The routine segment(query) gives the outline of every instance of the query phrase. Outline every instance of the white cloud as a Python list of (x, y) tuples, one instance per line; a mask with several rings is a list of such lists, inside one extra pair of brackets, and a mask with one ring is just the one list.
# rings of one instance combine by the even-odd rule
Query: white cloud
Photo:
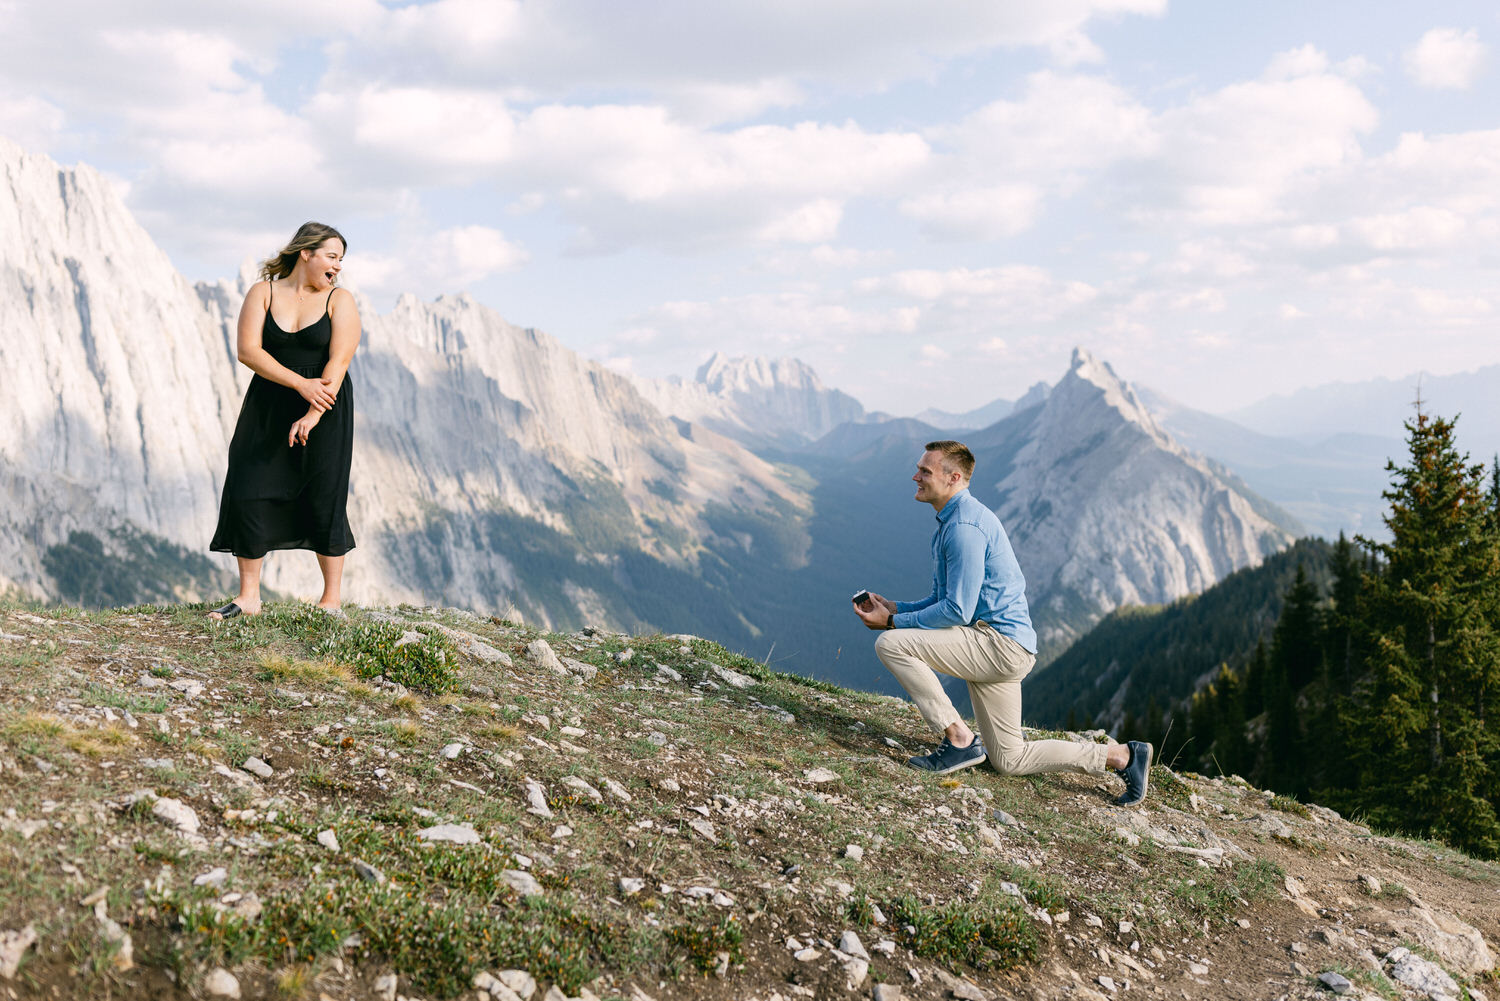
[(427, 296), (460, 290), (492, 275), (513, 269), (528, 260), (526, 252), (508, 240), (498, 230), (478, 225), (469, 225), (437, 231), (403, 246), (401, 255), (351, 252), (346, 269), (349, 285), (367, 293), (390, 295), (410, 291)]
[(1348, 226), (1359, 240), (1380, 251), (1422, 250), (1452, 246), (1463, 237), (1466, 229), (1466, 222), (1463, 216), (1447, 209), (1427, 206), (1419, 206), (1400, 212), (1366, 216), (1352, 220)]
[(951, 356), (948, 351), (937, 345), (928, 343), (921, 346), (919, 350), (919, 356), (923, 364), (930, 365), (939, 364), (948, 360)]
[(35, 96), (24, 94), (9, 97), (0, 90), (0, 137), (4, 137), (29, 150), (39, 150), (49, 148), (62, 134), (66, 121), (66, 116), (62, 109), (51, 103)]
[(1028, 229), (1035, 222), (1041, 208), (1042, 194), (1037, 188), (1026, 185), (1002, 185), (984, 188), (972, 188), (924, 194), (900, 202), (900, 212), (922, 223), (924, 232), (941, 239), (985, 240), (1014, 235)]
[(1375, 128), (1378, 113), (1352, 82), (1327, 71), (1327, 62), (1317, 51), (1304, 48), (1276, 57), (1261, 79), (1232, 84), (1160, 114), (1154, 124), (1161, 138), (1138, 180), (1149, 203), (1135, 214), (1148, 218), (1162, 210), (1200, 225), (1248, 225), (1286, 218), (1285, 197), (1329, 172), (1356, 162), (1363, 156), (1358, 138)]
[(1465, 90), (1471, 87), (1478, 77), (1486, 61), (1487, 47), (1479, 39), (1476, 31), (1441, 27), (1428, 30), (1416, 44), (1403, 54), (1403, 66), (1408, 76), (1420, 86), (1431, 89)]

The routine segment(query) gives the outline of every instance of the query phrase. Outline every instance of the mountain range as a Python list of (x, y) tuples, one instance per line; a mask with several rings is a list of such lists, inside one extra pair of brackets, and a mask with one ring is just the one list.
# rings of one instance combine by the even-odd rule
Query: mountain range
[[(516, 327), (465, 294), (425, 303), (407, 295), (384, 315), (360, 299), (365, 335), (352, 369), (358, 419), (349, 513), (360, 544), (348, 566), (350, 600), (456, 604), (560, 627), (588, 624), (701, 633), (791, 667), (869, 687), (886, 686), (864, 633), (842, 602), (861, 585), (906, 597), (926, 593), (931, 510), (912, 502), (908, 479), (922, 443), (945, 432), (920, 421), (871, 414), (795, 359), (710, 357), (691, 381), (630, 379), (578, 355), (544, 332)], [(219, 597), (231, 563), (200, 555), (215, 523), (226, 445), (249, 374), (233, 360), (233, 321), (249, 277), (192, 285), (179, 275), (100, 174), (85, 166), (66, 168), (0, 141), (0, 336), (0, 420), (16, 431), (0, 443), (0, 586), (45, 599), (70, 594)], [(1036, 387), (984, 430), (966, 434), (981, 461), (973, 490), (1003, 515), (1031, 583), (1028, 590), (1048, 652), (1056, 652), (1119, 604), (1173, 601), (1285, 546), (1298, 530), (1295, 521), (1218, 466), (1185, 448), (1109, 365), (1080, 350), (1057, 385)], [(267, 586), (303, 595), (316, 589), (314, 561), (294, 552), (268, 559)]]

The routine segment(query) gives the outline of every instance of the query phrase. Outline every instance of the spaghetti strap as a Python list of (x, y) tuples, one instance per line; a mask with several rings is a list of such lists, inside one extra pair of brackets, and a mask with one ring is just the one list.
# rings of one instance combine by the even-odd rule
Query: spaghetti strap
[(274, 289), (274, 280), (268, 278), (268, 293), (266, 309), (267, 316), (269, 315)]
[(332, 287), (325, 302), (325, 315), (329, 314), (331, 303), (331, 298), (337, 288), (336, 285), (333, 289)]

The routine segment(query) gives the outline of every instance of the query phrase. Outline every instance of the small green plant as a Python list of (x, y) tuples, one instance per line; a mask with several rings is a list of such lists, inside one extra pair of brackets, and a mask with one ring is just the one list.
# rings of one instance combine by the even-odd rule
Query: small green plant
[(1311, 814), (1307, 806), (1301, 803), (1293, 797), (1279, 794), (1271, 799), (1269, 805), (1274, 809), (1296, 815), (1305, 818), (1309, 818)]
[(889, 909), (894, 927), (902, 930), (908, 945), (916, 954), (941, 962), (963, 962), (977, 969), (1010, 969), (1035, 959), (1039, 946), (1039, 937), (1031, 921), (1016, 903), (989, 904), (959, 901), (931, 906), (925, 905), (916, 897), (908, 895), (893, 900)]
[(666, 930), (665, 937), (669, 943), (687, 952), (689, 962), (698, 972), (706, 973), (712, 970), (720, 963), (720, 953), (727, 953), (732, 964), (742, 962), (743, 928), (732, 914), (708, 925), (681, 924)]

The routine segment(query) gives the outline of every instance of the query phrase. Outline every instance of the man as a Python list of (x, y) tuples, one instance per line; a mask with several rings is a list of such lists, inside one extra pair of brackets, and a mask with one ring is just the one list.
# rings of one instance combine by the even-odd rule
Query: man
[[(1021, 682), (1035, 664), (1036, 636), (1030, 621), (1023, 576), (999, 518), (967, 490), (976, 462), (970, 449), (956, 441), (928, 442), (915, 473), (916, 500), (933, 506), (938, 524), (933, 538), (934, 588), (928, 597), (918, 602), (893, 602), (874, 592), (855, 604), (855, 612), (870, 629), (883, 631), (875, 645), (877, 655), (909, 694), (926, 722), (945, 736), (937, 751), (908, 759), (913, 768), (943, 774), (989, 762), (1002, 774), (1019, 775), (1064, 770), (1102, 776), (1108, 768), (1121, 772), (1127, 791), (1114, 802), (1124, 807), (1140, 803), (1146, 796), (1153, 747), (1142, 741), (1105, 745), (1055, 740), (1025, 741), (1021, 729)], [(934, 671), (966, 680), (980, 733), (977, 737), (955, 710)]]

